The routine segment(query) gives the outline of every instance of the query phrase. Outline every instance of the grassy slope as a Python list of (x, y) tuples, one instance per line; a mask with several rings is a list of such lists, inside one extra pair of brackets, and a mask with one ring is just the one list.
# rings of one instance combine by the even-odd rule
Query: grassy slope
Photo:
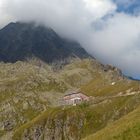
[(15, 129), (25, 123), (30, 121), (40, 113), (48, 108), (48, 106), (56, 106), (58, 101), (64, 94), (67, 90), (72, 90), (77, 89), (82, 85), (83, 85), (88, 82), (92, 79), (92, 72), (91, 72), (86, 68), (89, 66), (88, 61), (90, 60), (79, 61), (81, 60), (75, 60), (70, 64), (67, 65), (61, 69), (56, 71), (57, 72), (53, 71), (53, 66), (47, 65), (46, 63), (35, 61), (37, 60), (32, 60), (28, 62), (19, 62), (12, 64), (10, 64), (0, 63), (0, 125), (0, 136), (4, 134), (6, 132), (8, 132), (3, 129), (3, 123), (6, 121), (10, 121), (13, 125), (13, 129)]
[[(4, 122), (6, 120), (11, 120), (16, 119), (16, 123), (13, 129), (14, 131), (16, 128), (16, 134), (19, 135), (18, 132), (23, 129), (27, 129), (28, 126), (32, 127), (35, 122), (31, 120), (38, 118), (39, 122), (41, 121), (40, 117), (37, 116), (45, 109), (43, 108), (48, 109), (48, 107), (56, 102), (61, 97), (62, 97), (67, 90), (77, 90), (78, 88), (86, 94), (90, 96), (95, 96), (102, 97), (106, 96), (115, 95), (121, 92), (127, 93), (126, 92), (131, 89), (131, 92), (135, 91), (139, 91), (139, 83), (137, 82), (127, 80), (119, 77), (115, 71), (109, 70), (108, 72), (104, 72), (102, 65), (95, 61), (86, 59), (81, 61), (79, 60), (75, 60), (61, 69), (56, 72), (52, 71), (52, 66), (42, 63), (41, 66), (35, 61), (27, 63), (28, 62), (18, 62), (14, 64), (0, 64), (0, 104), (0, 113), (2, 114), (0, 117), (0, 122)], [(81, 112), (86, 112), (86, 123), (84, 127), (83, 137), (93, 133), (105, 127), (109, 121), (113, 121), (121, 117), (134, 109), (138, 104), (137, 99), (134, 95), (129, 97), (126, 97), (107, 100), (106, 101), (95, 106), (92, 103)], [(8, 102), (10, 104), (10, 108), (9, 107), (2, 109), (4, 104), (5, 106)], [(28, 103), (28, 109), (23, 109), (23, 104), (25, 104)], [(113, 87), (111, 84), (112, 82), (117, 82)], [(0, 135), (3, 135), (3, 130), (0, 130)], [(6, 109), (11, 111), (7, 112), (6, 113)], [(116, 112), (120, 112), (117, 115)], [(78, 109), (76, 112), (80, 111)], [(16, 101), (18, 98), (18, 102)]]
[(96, 133), (90, 136), (89, 136), (83, 140), (140, 140), (140, 107), (137, 108), (137, 109), (127, 115), (123, 117), (117, 121), (113, 123), (108, 125), (107, 127)]
[[(48, 118), (54, 119), (53, 118), (60, 120), (63, 119), (64, 115), (67, 118), (71, 118), (74, 116), (76, 117), (72, 119), (79, 119), (83, 120), (84, 124), (81, 129), (82, 134), (80, 135), (83, 137), (85, 137), (102, 129), (109, 123), (119, 119), (120, 118), (126, 114), (127, 114), (135, 109), (140, 103), (136, 101), (140, 99), (140, 97), (138, 94), (137, 96), (123, 97), (116, 98), (99, 104), (95, 106), (92, 104), (87, 104), (89, 105), (84, 104), (76, 107), (69, 108), (65, 108), (65, 110), (60, 109), (62, 108), (51, 109), (43, 113), (29, 122), (16, 129), (16, 130), (13, 137), (14, 140), (20, 140), (25, 130), (31, 131), (34, 127), (41, 124), (43, 126), (45, 126), (45, 124), (44, 124)], [(74, 131), (79, 131), (78, 128), (74, 128), (77, 129)], [(69, 133), (73, 133), (73, 130), (71, 129), (72, 132)], [(43, 124), (41, 123), (44, 122)]]
[[(73, 108), (69, 108), (65, 109), (65, 110), (59, 107), (57, 108), (49, 108), (47, 111), (43, 112), (38, 116), (31, 121), (21, 126), (21, 127), (16, 130), (12, 138), (14, 140), (21, 140), (24, 132), (26, 131), (31, 132), (34, 128), (35, 127), (39, 126), (40, 125), (42, 126), (45, 131), (45, 125), (46, 125), (52, 129), (53, 131), (53, 127), (55, 130), (55, 122), (57, 119), (61, 121), (66, 121), (67, 117), (69, 119), (68, 117), (72, 116), (74, 120), (72, 121), (78, 120), (76, 121), (77, 123), (82, 115), (83, 115), (82, 112), (81, 108), (76, 108), (78, 107)], [(76, 132), (78, 128), (75, 126), (78, 125), (74, 123), (70, 122), (71, 123), (70, 126), (71, 134), (74, 133), (76, 134), (74, 135), (77, 135)], [(32, 139), (32, 134), (34, 133), (30, 134), (28, 135), (30, 135), (30, 139)], [(49, 119), (50, 124), (46, 124)], [(65, 126), (60, 126), (63, 127)]]
[(104, 79), (100, 77), (100, 78), (95, 79), (91, 81), (87, 84), (81, 87), (81, 91), (85, 93), (89, 96), (106, 96), (115, 95), (121, 92), (124, 93), (128, 90), (131, 89), (131, 91), (139, 91), (140, 88), (139, 83), (140, 82), (134, 81), (128, 81), (124, 79), (125, 80), (118, 81), (114, 81), (116, 82), (115, 85), (111, 85), (111, 83), (107, 84), (106, 85), (106, 80), (104, 80)]

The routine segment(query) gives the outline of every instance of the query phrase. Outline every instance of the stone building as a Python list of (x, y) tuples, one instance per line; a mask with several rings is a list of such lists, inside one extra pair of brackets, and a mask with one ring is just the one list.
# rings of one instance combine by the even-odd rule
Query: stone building
[(89, 97), (80, 92), (76, 93), (71, 93), (64, 96), (62, 100), (64, 101), (62, 101), (64, 105), (73, 105), (74, 106), (83, 102), (89, 101)]

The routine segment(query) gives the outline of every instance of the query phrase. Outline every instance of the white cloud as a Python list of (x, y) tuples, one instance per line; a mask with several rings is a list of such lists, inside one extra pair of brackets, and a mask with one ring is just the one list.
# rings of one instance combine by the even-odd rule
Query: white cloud
[(6, 24), (11, 20), (12, 20), (8, 13), (4, 11), (6, 10), (4, 10), (5, 8), (4, 1), (0, 1), (0, 27), (2, 27)]
[(92, 44), (93, 44), (96, 46), (94, 50), (94, 52), (97, 56), (102, 61), (106, 63), (110, 63), (115, 65), (123, 69), (123, 70), (126, 74), (135, 76), (139, 75), (140, 67), (138, 64), (138, 60), (140, 60), (140, 17), (134, 17), (129, 15), (123, 14), (117, 14), (117, 12), (114, 16), (106, 21), (105, 21), (102, 23), (106, 26), (100, 30), (95, 31), (95, 32), (93, 36), (93, 40)]
[(112, 10), (113, 12), (115, 8), (116, 10), (116, 5), (110, 0), (84, 0), (84, 1), (86, 5), (85, 5), (87, 9), (91, 12), (94, 17), (95, 18), (99, 19), (100, 18), (107, 14), (108, 13), (112, 12)]
[(3, 13), (7, 14), (17, 20), (35, 20), (47, 23), (53, 25), (51, 24), (56, 24), (56, 22), (63, 24), (61, 25), (67, 24), (70, 22), (71, 24), (77, 22), (78, 22), (79, 25), (80, 23), (89, 24), (89, 23), (97, 18), (100, 18), (105, 15), (109, 12), (113, 11), (116, 7), (115, 7), (114, 3), (111, 2), (111, 0), (60, 0), (13, 0), (1, 0), (3, 3), (4, 8), (2, 10)]
[[(140, 68), (138, 60), (140, 59), (140, 17), (138, 16), (128, 15), (124, 13), (117, 13), (116, 11), (117, 5), (110, 0), (0, 0), (0, 26), (6, 24), (11, 21), (27, 21), (25, 22), (33, 21), (50, 26), (54, 29), (60, 34), (66, 37), (70, 37), (75, 39), (79, 41), (86, 49), (100, 60), (105, 63), (109, 63), (117, 66), (121, 68), (127, 74), (134, 76), (140, 76), (139, 72)], [(132, 1), (128, 0), (117, 0), (118, 3), (125, 4), (129, 5)]]

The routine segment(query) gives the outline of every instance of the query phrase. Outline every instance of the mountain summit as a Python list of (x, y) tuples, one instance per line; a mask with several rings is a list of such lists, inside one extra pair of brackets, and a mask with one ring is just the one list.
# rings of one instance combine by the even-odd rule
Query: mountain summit
[(56, 59), (57, 61), (62, 60), (71, 57), (85, 58), (90, 57), (88, 53), (83, 49), (79, 43), (65, 39), (61, 38), (57, 33), (50, 28), (48, 28), (41, 26), (37, 26), (31, 23), (29, 24), (16, 22), (18, 23), (11, 23), (6, 26), (2, 29), (0, 31), (0, 61), (9, 62), (15, 62), (19, 60), (24, 60), (31, 57), (36, 57), (48, 63), (54, 62)]

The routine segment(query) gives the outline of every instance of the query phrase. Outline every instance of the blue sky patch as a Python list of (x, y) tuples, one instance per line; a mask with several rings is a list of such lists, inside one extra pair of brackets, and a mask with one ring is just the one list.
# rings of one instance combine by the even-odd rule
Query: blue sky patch
[(114, 1), (117, 5), (118, 6), (117, 11), (119, 12), (123, 12), (131, 14), (139, 14), (140, 12), (140, 0), (113, 0), (113, 3)]

